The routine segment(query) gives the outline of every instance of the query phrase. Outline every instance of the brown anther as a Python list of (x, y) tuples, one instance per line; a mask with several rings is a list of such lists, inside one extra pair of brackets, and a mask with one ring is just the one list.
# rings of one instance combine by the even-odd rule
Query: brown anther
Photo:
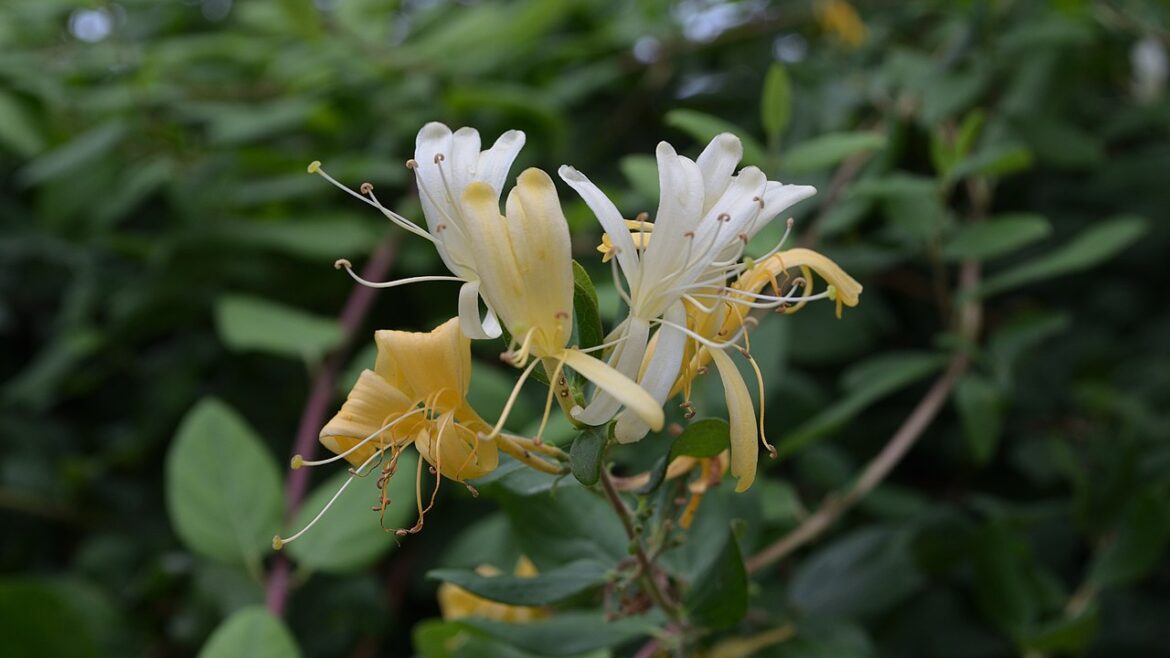
[(767, 448), (769, 455), (771, 459), (778, 459), (778, 453), (777, 449), (773, 446), (769, 445)]
[(741, 232), (737, 237), (746, 245), (748, 244), (749, 240), (748, 236), (744, 233)]
[(696, 373), (699, 375), (704, 375), (708, 373), (708, 369), (706, 366), (702, 366), (696, 369)]
[(567, 319), (569, 318), (569, 314), (565, 311), (564, 310), (556, 312), (555, 317), (555, 318), (560, 319)]
[(418, 163), (414, 158), (406, 160), (405, 166), (409, 169), (417, 169)]
[(721, 213), (716, 217), (717, 221), (724, 222), (728, 222), (732, 219), (728, 213)]
[(533, 439), (533, 444), (538, 446), (543, 445), (543, 439), (538, 436)]
[(668, 433), (673, 437), (678, 437), (683, 433), (684, 429), (682, 425), (678, 423), (671, 423), (667, 428)]
[(444, 231), (447, 227), (448, 226), (444, 223), (440, 223), (436, 225), (436, 232), (440, 232)]
[(644, 222), (648, 221), (649, 217), (648, 212), (641, 212), (636, 216), (635, 221)]
[(436, 475), (436, 469), (432, 466), (430, 466), (429, 468), (428, 466), (428, 470), (431, 475)]
[(683, 236), (689, 238), (693, 238), (696, 236), (695, 235), (694, 231), (688, 231), (683, 234)]
[(684, 412), (684, 418), (688, 420), (694, 418), (697, 413), (696, 409), (691, 408)]
[(352, 263), (347, 259), (342, 258), (335, 261), (334, 265), (335, 269), (352, 269)]
[(757, 203), (760, 207), (762, 210), (765, 206), (764, 200), (760, 196), (755, 196), (754, 198), (753, 196), (753, 201)]
[(404, 537), (408, 535), (406, 534), (409, 534), (407, 530), (402, 528), (401, 528), (394, 530), (394, 534), (399, 537)]
[(464, 485), (470, 494), (474, 497), (478, 497), (479, 493), (478, 489), (470, 484), (463, 482)]
[(373, 191), (373, 187), (372, 183), (367, 182), (363, 182), (359, 188), (362, 194), (369, 195)]
[(445, 160), (445, 156), (441, 153), (437, 153), (434, 157), (433, 160), (435, 164), (439, 164)]

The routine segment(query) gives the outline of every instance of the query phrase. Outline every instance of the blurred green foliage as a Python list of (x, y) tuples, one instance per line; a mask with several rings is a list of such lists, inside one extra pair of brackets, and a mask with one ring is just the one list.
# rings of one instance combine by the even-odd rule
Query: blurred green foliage
[[(709, 136), (730, 129), (745, 140), (745, 159), (785, 182), (817, 184), (820, 194), (797, 208), (797, 234), (833, 257), (866, 286), (861, 305), (838, 322), (828, 306), (765, 320), (752, 342), (769, 389), (768, 428), (783, 457), (748, 493), (733, 495), (726, 484), (706, 496), (686, 543), (662, 558), (688, 589), (692, 615), (717, 631), (701, 644), (791, 622), (798, 634), (762, 656), (1150, 656), (1162, 651), (1170, 596), (1170, 302), (1164, 281), (1170, 280), (1170, 94), (1166, 93), (1170, 11), (1164, 3), (1121, 0), (856, 2), (866, 34), (857, 48), (822, 17), (823, 2), (328, 0), (9, 0), (0, 5), (0, 334), (0, 634), (12, 655), (569, 655), (630, 655), (663, 620), (652, 615), (603, 623), (595, 579), (626, 556), (626, 539), (611, 509), (580, 485), (501, 467), (473, 497), (447, 486), (423, 533), (397, 543), (379, 531), (367, 497), (340, 506), (315, 541), (290, 551), (299, 568), (284, 621), (263, 610), (268, 537), (280, 526), (283, 468), (312, 379), (342, 337), (335, 318), (353, 283), (330, 266), (341, 256), (359, 263), (383, 241), (396, 240), (395, 275), (431, 274), (441, 267), (432, 250), (303, 170), (315, 158), (346, 182), (372, 181), (385, 204), (419, 218), (406, 168), (417, 129), (428, 120), (476, 126), (488, 139), (512, 127), (529, 135), (518, 167), (573, 164), (599, 181), (623, 208), (654, 207), (658, 185), (649, 155), (660, 138), (693, 155)], [(895, 473), (818, 542), (744, 581), (742, 560), (797, 525), (823, 497), (848, 485), (897, 428), (956, 349), (972, 361), (948, 405)], [(438, 621), (431, 572), (470, 584), (469, 569), (486, 562), (509, 572), (522, 552), (553, 577), (528, 595), (566, 608), (542, 622), (515, 628), (486, 620)], [(454, 314), (455, 291), (435, 282), (382, 292), (359, 334), (359, 348), (375, 328), (429, 329)], [(600, 314), (611, 326), (619, 300), (593, 250), (600, 234), (584, 204), (561, 187), (579, 258), (592, 271)], [(515, 376), (496, 362), (497, 345), (478, 345), (472, 401), (492, 419)], [(609, 455), (630, 472), (648, 469), (671, 447), (653, 439)], [(976, 338), (957, 334), (951, 312), (978, 300), (984, 328)], [(960, 262), (982, 262), (982, 285), (960, 295), (954, 283)], [(538, 421), (542, 398), (534, 392), (512, 414), (518, 431)], [(703, 415), (720, 415), (719, 388), (702, 386), (695, 398)], [(339, 483), (326, 471), (316, 474), (310, 509)], [(373, 361), (369, 348), (357, 349), (340, 387)], [(411, 483), (403, 478), (398, 512), (410, 513)], [(746, 596), (746, 618), (727, 603)]]

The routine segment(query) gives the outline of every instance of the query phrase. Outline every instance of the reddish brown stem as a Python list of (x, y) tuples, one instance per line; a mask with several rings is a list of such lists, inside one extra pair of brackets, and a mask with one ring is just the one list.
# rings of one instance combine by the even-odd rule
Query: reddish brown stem
[[(363, 286), (354, 286), (339, 316), (339, 323), (343, 333), (342, 343), (327, 357), (323, 366), (314, 378), (310, 393), (300, 418), (292, 455), (300, 455), (310, 461), (317, 451), (317, 438), (334, 395), (337, 377), (356, 335), (373, 304), (376, 290)], [(291, 564), (283, 554), (277, 554), (268, 576), (266, 590), (266, 605), (274, 615), (283, 615), (291, 579)], [(397, 240), (390, 240), (380, 244), (362, 270), (361, 276), (369, 281), (383, 279), (394, 262), (397, 249)], [(309, 468), (291, 470), (286, 488), (285, 505), (286, 519), (293, 519), (299, 510), (308, 488)]]

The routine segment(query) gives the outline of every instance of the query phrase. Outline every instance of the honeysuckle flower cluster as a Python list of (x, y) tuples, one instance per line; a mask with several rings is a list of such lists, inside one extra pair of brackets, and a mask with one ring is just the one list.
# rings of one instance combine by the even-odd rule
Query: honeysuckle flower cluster
[[(598, 346), (585, 350), (572, 345), (574, 280), (569, 231), (554, 179), (538, 168), (523, 170), (500, 208), (508, 173), (526, 140), (522, 131), (506, 131), (485, 151), (476, 130), (429, 123), (418, 132), (414, 157), (406, 165), (415, 173), (426, 229), (382, 205), (369, 183), (350, 190), (314, 162), (308, 169), (378, 210), (394, 224), (433, 244), (449, 273), (371, 283), (355, 273), (346, 259), (336, 264), (362, 285), (383, 288), (426, 282), (459, 282), (458, 315), (429, 333), (378, 331), (375, 368), (363, 372), (339, 412), (321, 431), (320, 440), (335, 456), (319, 461), (293, 460), (293, 468), (348, 460), (353, 478), (379, 471), (379, 489), (395, 474), (400, 454), (412, 444), (420, 455), (418, 480), (425, 461), (436, 482), (426, 506), (418, 495), (418, 521), (410, 529), (394, 529), (399, 535), (420, 531), (443, 478), (463, 483), (496, 469), (501, 451), (532, 468), (551, 473), (565, 473), (566, 453), (541, 441), (555, 400), (576, 426), (611, 425), (614, 439), (630, 444), (663, 427), (667, 402), (678, 395), (688, 418), (695, 414), (690, 398), (693, 380), (713, 364), (724, 387), (731, 436), (729, 453), (710, 461), (678, 463), (675, 472), (700, 471), (692, 490), (694, 502), (729, 469), (741, 492), (754, 480), (760, 443), (771, 450), (764, 435), (764, 381), (750, 353), (749, 331), (760, 311), (795, 312), (812, 300), (830, 299), (840, 308), (857, 305), (861, 286), (829, 259), (807, 248), (784, 249), (793, 225), (790, 218), (780, 243), (753, 259), (744, 252), (754, 236), (791, 207), (816, 193), (813, 187), (772, 182), (758, 167), (737, 168), (743, 152), (740, 140), (727, 132), (716, 136), (695, 160), (679, 155), (669, 143), (661, 142), (656, 151), (661, 197), (653, 219), (643, 212), (630, 219), (586, 175), (565, 164), (558, 175), (592, 210), (604, 231), (599, 250), (628, 313)], [(471, 376), (470, 340), (507, 339), (503, 360), (521, 370), (503, 411), (494, 422), (482, 418), (465, 400)], [(503, 429), (524, 383), (539, 365), (545, 369), (550, 383), (539, 428), (533, 437), (516, 436)], [(739, 353), (754, 370), (760, 404), (758, 416), (748, 386), (731, 356)], [(586, 392), (570, 384), (569, 370), (592, 384)], [(815, 275), (828, 284), (821, 292), (814, 292)], [(273, 541), (277, 548), (299, 534)], [(390, 504), (384, 493), (377, 511)]]

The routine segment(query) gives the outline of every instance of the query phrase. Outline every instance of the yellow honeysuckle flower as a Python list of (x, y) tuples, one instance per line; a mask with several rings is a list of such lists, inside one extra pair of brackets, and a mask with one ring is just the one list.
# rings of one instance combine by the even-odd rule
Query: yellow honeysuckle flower
[[(442, 618), (449, 621), (469, 617), (477, 617), (512, 623), (521, 623), (547, 617), (549, 613), (545, 608), (509, 605), (485, 599), (449, 582), (444, 582), (439, 587), (437, 596)], [(520, 578), (529, 578), (538, 575), (536, 567), (527, 557), (521, 556), (513, 573)], [(480, 576), (491, 577), (500, 575), (500, 570), (490, 565), (482, 565), (475, 570)]]
[[(416, 477), (421, 478), (423, 463), (429, 463), (436, 474), (435, 489), (425, 509), (421, 498), (417, 500), (418, 520), (413, 528), (397, 530), (401, 534), (417, 532), (435, 499), (442, 477), (461, 482), (486, 475), (497, 467), (501, 449), (535, 469), (558, 474), (562, 469), (534, 455), (558, 456), (558, 449), (506, 434), (490, 442), (481, 436), (492, 428), (465, 401), (471, 379), (470, 340), (460, 331), (458, 319), (451, 319), (430, 332), (379, 331), (374, 335), (378, 350), (373, 371), (364, 369), (338, 413), (320, 430), (320, 442), (335, 455), (319, 461), (306, 461), (298, 455), (292, 459), (292, 468), (323, 465), (344, 459), (354, 467), (339, 493), (356, 479), (380, 467), (379, 489), (384, 489), (387, 480), (395, 474), (401, 453), (412, 444), (422, 457)], [(278, 548), (302, 535), (315, 521), (290, 538), (273, 540)], [(383, 511), (388, 501), (383, 497)]]
[[(813, 187), (769, 181), (761, 170), (751, 166), (736, 170), (743, 153), (741, 140), (728, 132), (715, 136), (695, 161), (677, 154), (671, 145), (661, 141), (656, 151), (661, 198), (652, 224), (646, 215), (628, 221), (598, 187), (576, 169), (564, 165), (559, 171), (561, 178), (580, 194), (606, 231), (600, 250), (613, 267), (616, 287), (630, 308), (629, 315), (611, 334), (617, 338), (608, 362), (627, 377), (636, 378), (660, 405), (664, 402), (681, 366), (688, 333), (685, 300), (718, 296), (727, 279), (745, 269), (739, 260), (748, 241), (783, 211), (816, 192)], [(613, 436), (624, 443), (640, 440), (650, 429), (635, 416), (619, 411), (621, 403), (609, 395), (597, 395), (576, 418), (596, 426), (619, 414)], [(645, 361), (652, 325), (658, 325), (652, 357)], [(628, 288), (628, 294), (618, 279), (619, 268)]]

